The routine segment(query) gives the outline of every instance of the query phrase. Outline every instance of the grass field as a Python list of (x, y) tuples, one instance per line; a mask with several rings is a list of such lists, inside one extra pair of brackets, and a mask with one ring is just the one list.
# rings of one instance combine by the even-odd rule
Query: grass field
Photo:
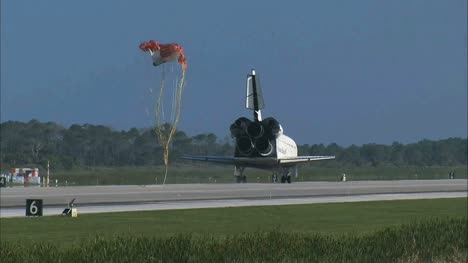
[(0, 219), (0, 246), (1, 262), (466, 262), (468, 253), (467, 226), (467, 198), (390, 201), (255, 207), (178, 210), (93, 214), (80, 215), (76, 218), (56, 216), (37, 218), (20, 218)]
[(467, 198), (322, 204), (257, 207), (202, 209), (95, 214), (80, 215), (77, 219), (57, 216), (37, 218), (22, 218), (0, 219), (0, 252), (2, 262), (467, 262)]
[(128, 212), (93, 214), (83, 214), (76, 218), (71, 218), (56, 216), (37, 218), (22, 218), (0, 219), (1, 241), (20, 241), (24, 242), (39, 241), (47, 241), (62, 245), (70, 245), (80, 240), (92, 237), (96, 235), (107, 238), (117, 235), (132, 236), (165, 237), (188, 233), (199, 235), (225, 236), (234, 234), (264, 231), (280, 231), (289, 233), (356, 234), (367, 233), (387, 227), (429, 218), (467, 217), (467, 198), (455, 198), (453, 199), (440, 199), (346, 203), (299, 205), (252, 207), (247, 207), (158, 211)]
[[(447, 179), (449, 171), (454, 171), (458, 178), (467, 178), (467, 166), (455, 167), (356, 167), (351, 168), (343, 167), (328, 167), (306, 166), (300, 168), (298, 178), (293, 178), (293, 181), (338, 181), (342, 173), (346, 173), (348, 180), (382, 180), (421, 179)], [(51, 171), (51, 182), (54, 183), (57, 178), (59, 185), (112, 185), (135, 184), (147, 184), (162, 183), (164, 178), (164, 168), (161, 166), (153, 167), (93, 167), (67, 171)], [(176, 165), (170, 166), (167, 181), (167, 183), (231, 183), (235, 181), (233, 174), (233, 167), (229, 166), (220, 166), (204, 164), (197, 165)], [(271, 180), (271, 173), (267, 171), (252, 169), (246, 169), (246, 174), (249, 182), (269, 183)]]
[(125, 236), (120, 236), (109, 238), (96, 237), (80, 243), (72, 247), (62, 248), (56, 244), (36, 242), (32, 243), (22, 242), (1, 242), (0, 251), (2, 262), (190, 262), (456, 262), (465, 263), (468, 255), (466, 248), (468, 244), (466, 218), (453, 218), (451, 219), (429, 219), (419, 222), (392, 227), (364, 235), (346, 235), (332, 236), (319, 234), (272, 232), (261, 232), (235, 235), (221, 238), (215, 238), (208, 236), (179, 235), (165, 238)]

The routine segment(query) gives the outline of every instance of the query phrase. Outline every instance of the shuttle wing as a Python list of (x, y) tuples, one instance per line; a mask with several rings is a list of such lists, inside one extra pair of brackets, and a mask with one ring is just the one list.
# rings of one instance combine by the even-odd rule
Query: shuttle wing
[(202, 161), (215, 163), (226, 164), (234, 164), (234, 157), (224, 156), (182, 156), (184, 157), (180, 157), (180, 159), (198, 161)]
[(259, 167), (270, 167), (281, 166), (283, 165), (288, 166), (303, 163), (314, 161), (323, 160), (335, 159), (335, 156), (302, 156), (282, 158), (279, 159), (274, 157), (240, 157), (218, 156), (185, 156), (180, 158), (182, 159), (207, 162), (225, 164), (242, 165), (246, 166)]
[(335, 159), (335, 156), (296, 156), (298, 157), (294, 157), (282, 158), (278, 160), (280, 164), (292, 164), (315, 161), (322, 160), (326, 160)]
[(279, 164), (278, 159), (271, 157), (240, 157), (218, 156), (185, 156), (180, 159), (197, 161), (201, 161), (214, 163), (225, 164), (240, 165), (256, 167), (261, 166), (275, 166)]

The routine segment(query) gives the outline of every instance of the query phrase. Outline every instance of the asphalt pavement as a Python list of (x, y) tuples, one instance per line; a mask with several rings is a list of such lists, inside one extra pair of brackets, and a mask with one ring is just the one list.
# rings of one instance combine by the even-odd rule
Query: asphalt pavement
[(456, 179), (452, 180), (411, 180), (377, 181), (321, 182), (304, 182), (288, 184), (262, 184), (258, 183), (236, 184), (190, 184), (156, 185), (95, 186), (43, 187), (17, 187), (1, 188), (0, 193), (0, 217), (25, 216), (26, 199), (43, 199), (44, 215), (53, 214), (60, 214), (70, 201), (75, 198), (74, 206), (79, 208), (80, 213), (90, 213), (128, 211), (174, 209), (267, 205), (299, 204), (325, 202), (343, 202), (406, 199), (466, 197), (468, 192), (468, 181), (464, 179)]

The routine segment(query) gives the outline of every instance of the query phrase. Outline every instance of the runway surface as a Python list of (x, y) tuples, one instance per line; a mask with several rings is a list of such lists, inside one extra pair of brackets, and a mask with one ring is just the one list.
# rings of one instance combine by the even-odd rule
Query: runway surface
[(0, 193), (0, 217), (25, 216), (25, 199), (43, 199), (44, 205), (44, 215), (60, 214), (70, 200), (76, 197), (75, 206), (79, 209), (79, 213), (92, 213), (126, 211), (175, 209), (219, 207), (270, 205), (297, 204), (333, 202), (344, 202), (382, 200), (436, 198), (461, 197), (467, 197), (468, 188), (466, 179), (458, 179), (454, 180), (412, 180), (390, 181), (361, 181), (339, 182), (305, 182), (289, 184), (195, 184), (124, 186), (85, 186), (63, 187), (21, 187), (1, 188)]

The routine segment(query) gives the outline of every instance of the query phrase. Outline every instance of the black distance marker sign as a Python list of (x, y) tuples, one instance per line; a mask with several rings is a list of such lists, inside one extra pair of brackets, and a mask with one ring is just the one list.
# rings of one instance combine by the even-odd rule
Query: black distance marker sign
[(43, 200), (41, 199), (26, 199), (26, 216), (42, 216), (43, 211)]

